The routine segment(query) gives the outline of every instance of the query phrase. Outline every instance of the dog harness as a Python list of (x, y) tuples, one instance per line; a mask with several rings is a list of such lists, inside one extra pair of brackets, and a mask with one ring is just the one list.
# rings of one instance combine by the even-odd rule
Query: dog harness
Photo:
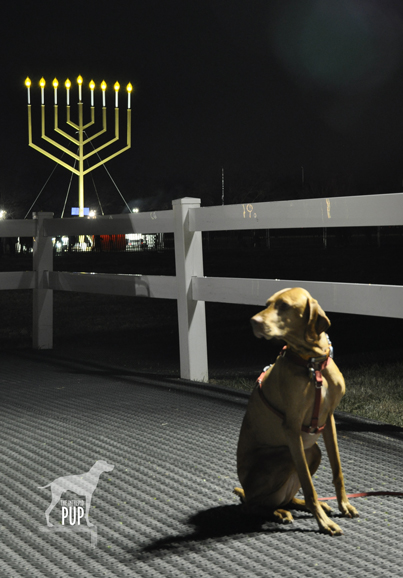
[[(324, 429), (326, 424), (319, 427), (318, 423), (321, 400), (323, 380), (322, 371), (331, 363), (333, 355), (333, 349), (330, 341), (327, 335), (329, 343), (329, 350), (323, 357), (305, 359), (295, 353), (287, 346), (284, 346), (279, 356), (286, 357), (295, 364), (308, 369), (311, 375), (312, 380), (315, 386), (315, 399), (313, 412), (310, 426), (302, 426), (302, 431), (313, 435), (321, 433)], [(261, 399), (268, 408), (282, 420), (286, 419), (284, 414), (273, 407), (266, 398), (262, 390), (262, 384), (264, 376), (271, 366), (266, 366), (257, 380), (258, 391)]]

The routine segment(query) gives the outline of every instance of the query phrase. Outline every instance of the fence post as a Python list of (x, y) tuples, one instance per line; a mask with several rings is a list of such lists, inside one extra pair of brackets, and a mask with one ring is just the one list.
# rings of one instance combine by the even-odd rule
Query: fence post
[(33, 213), (33, 219), (37, 219), (37, 224), (36, 235), (33, 239), (33, 269), (36, 273), (35, 286), (33, 293), (33, 349), (51, 349), (53, 346), (53, 290), (46, 288), (45, 277), (48, 271), (53, 271), (53, 253), (52, 238), (44, 235), (44, 219), (53, 218), (53, 213), (49, 212), (41, 212), (37, 213)]
[(192, 291), (192, 276), (203, 277), (202, 233), (189, 231), (189, 209), (200, 207), (200, 199), (188, 198), (173, 200), (174, 222), (174, 235), (176, 274), (178, 289), (178, 299), (177, 303), (178, 311), (179, 340), (180, 350), (180, 372), (181, 378), (197, 381), (208, 381), (207, 341), (206, 334), (205, 302), (193, 300)]

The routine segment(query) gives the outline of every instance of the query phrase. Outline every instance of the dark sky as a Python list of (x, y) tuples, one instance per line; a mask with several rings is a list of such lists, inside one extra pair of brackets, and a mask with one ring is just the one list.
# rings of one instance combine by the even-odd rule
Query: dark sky
[[(20, 199), (26, 211), (50, 174), (54, 163), (27, 146), (26, 75), (32, 79), (33, 114), (39, 115), (39, 78), (47, 79), (46, 104), (53, 105), (52, 79), (56, 76), (62, 85), (68, 76), (76, 89), (76, 78), (81, 73), (86, 87), (92, 77), (97, 84), (106, 79), (111, 109), (113, 100), (112, 85), (117, 79), (121, 85), (120, 103), (127, 101), (124, 88), (129, 81), (134, 85), (132, 149), (108, 164), (108, 168), (125, 197), (133, 202), (144, 197), (203, 195), (208, 202), (221, 203), (221, 167), (225, 167), (226, 183), (235, 189), (262, 177), (288, 189), (287, 199), (301, 183), (301, 165), (307, 182), (339, 183), (341, 194), (400, 191), (403, 177), (403, 4), (395, 0), (178, 0), (85, 0), (25, 2), (10, 2), (3, 16), (2, 36), (1, 143), (1, 202)], [(56, 215), (60, 213), (70, 174), (60, 167), (42, 195), (44, 209), (52, 201)], [(105, 171), (101, 168), (93, 173), (101, 194), (108, 195)], [(89, 106), (89, 93), (87, 87), (83, 101)], [(59, 90), (59, 103), (64, 99), (64, 89)], [(71, 196), (76, 196), (77, 184), (73, 183)]]

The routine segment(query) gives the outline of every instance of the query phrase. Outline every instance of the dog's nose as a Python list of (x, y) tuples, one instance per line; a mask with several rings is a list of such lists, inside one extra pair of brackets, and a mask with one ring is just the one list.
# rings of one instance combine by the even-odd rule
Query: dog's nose
[(260, 315), (256, 315), (250, 319), (253, 329), (257, 329), (261, 327), (264, 321), (262, 316)]
[(264, 336), (264, 320), (262, 316), (258, 314), (251, 318), (251, 323), (253, 331), (255, 337), (260, 338)]

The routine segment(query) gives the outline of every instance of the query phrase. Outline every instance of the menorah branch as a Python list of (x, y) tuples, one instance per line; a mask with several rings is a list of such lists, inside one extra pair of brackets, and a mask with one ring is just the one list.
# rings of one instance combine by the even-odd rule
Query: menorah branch
[(42, 126), (41, 138), (43, 139), (70, 156), (76, 160), (79, 160), (79, 156), (57, 142), (50, 138), (45, 134), (46, 130), (45, 129), (45, 105), (41, 105), (41, 128)]
[(103, 134), (107, 131), (107, 124), (106, 107), (103, 107), (102, 112), (102, 118), (103, 116), (102, 125), (103, 126), (102, 130), (90, 137), (86, 139), (83, 143), (85, 145), (98, 137)]
[(58, 123), (58, 107), (56, 104), (54, 107), (54, 118), (55, 116), (54, 123), (54, 131), (60, 134), (68, 140), (72, 142), (78, 146), (79, 142), (78, 140), (59, 128)]
[[(115, 137), (106, 143), (105, 143), (84, 156), (85, 161), (86, 160), (95, 154), (119, 140), (119, 109), (115, 108)], [(89, 142), (94, 139), (88, 139), (82, 144), (85, 144)], [(104, 162), (108, 162), (106, 158)]]
[(67, 163), (56, 157), (47, 151), (43, 149), (37, 145), (33, 143), (32, 136), (31, 108), (31, 105), (28, 105), (28, 142), (29, 146), (46, 156), (58, 164), (69, 170), (75, 174), (79, 176), (79, 171)]
[[(131, 148), (131, 134), (130, 130), (131, 124), (131, 111), (132, 110), (128, 109), (127, 114), (127, 145), (122, 149), (113, 154), (94, 165), (93, 165), (84, 171), (84, 175), (88, 173), (102, 165)], [(93, 155), (96, 151), (93, 151)]]

